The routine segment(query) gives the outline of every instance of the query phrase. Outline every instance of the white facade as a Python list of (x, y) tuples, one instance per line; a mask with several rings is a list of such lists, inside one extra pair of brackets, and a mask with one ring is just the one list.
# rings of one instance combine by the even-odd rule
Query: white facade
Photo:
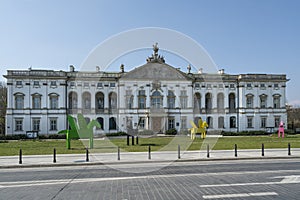
[(195, 73), (190, 73), (190, 68), (186, 73), (166, 64), (163, 58), (157, 55), (158, 48), (148, 60), (146, 64), (126, 73), (122, 65), (120, 72), (105, 72), (101, 71), (89, 72), (78, 72), (71, 66), (69, 72), (63, 71), (41, 70), (8, 70), (6, 75), (8, 91), (8, 102), (6, 120), (6, 134), (24, 134), (28, 131), (39, 131), (39, 134), (53, 134), (68, 128), (66, 118), (69, 113), (74, 116), (78, 113), (82, 113), (88, 120), (97, 119), (103, 128), (95, 130), (95, 134), (123, 131), (127, 132), (149, 130), (155, 132), (163, 132), (174, 127), (178, 131), (185, 131), (191, 127), (190, 122), (200, 117), (208, 122), (209, 130), (220, 131), (245, 131), (264, 130), (269, 127), (277, 128), (280, 121), (287, 122), (287, 117), (285, 105), (287, 75), (259, 74), (251, 74), (229, 75), (222, 70), (215, 74)]

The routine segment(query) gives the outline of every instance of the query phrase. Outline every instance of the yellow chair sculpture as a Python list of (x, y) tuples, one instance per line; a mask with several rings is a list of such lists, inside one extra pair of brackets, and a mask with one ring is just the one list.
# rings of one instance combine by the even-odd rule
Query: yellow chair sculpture
[(208, 124), (200, 118), (198, 121), (198, 128), (197, 125), (192, 121), (190, 121), (190, 122), (192, 126), (192, 128), (188, 130), (192, 131), (191, 132), (191, 139), (194, 140), (196, 135), (196, 133), (201, 133), (201, 138), (204, 139), (206, 138), (206, 129), (208, 126)]

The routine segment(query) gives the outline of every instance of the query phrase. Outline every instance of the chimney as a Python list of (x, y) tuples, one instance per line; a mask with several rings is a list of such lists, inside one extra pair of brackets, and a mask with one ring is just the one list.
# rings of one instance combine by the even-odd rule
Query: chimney
[(224, 71), (224, 69), (221, 69), (217, 72), (220, 74), (224, 74), (225, 69)]
[(100, 71), (100, 67), (98, 66), (96, 66), (96, 72), (99, 72)]

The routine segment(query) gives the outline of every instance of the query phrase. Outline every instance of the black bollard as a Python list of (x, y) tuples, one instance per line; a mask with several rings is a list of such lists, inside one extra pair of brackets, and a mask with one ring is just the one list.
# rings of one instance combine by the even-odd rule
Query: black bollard
[(181, 158), (180, 153), (180, 145), (178, 145), (178, 159), (180, 159)]
[(288, 156), (292, 155), (291, 154), (291, 146), (289, 142), (288, 144)]
[(150, 161), (151, 157), (151, 146), (149, 144), (148, 149), (148, 158)]
[(237, 144), (235, 144), (234, 148), (235, 146), (235, 157), (237, 157)]
[(53, 152), (53, 163), (56, 163), (56, 149), (54, 147)]
[(139, 139), (137, 135), (136, 137), (136, 143), (138, 146), (139, 143)]
[(89, 152), (87, 147), (86, 150), (86, 162), (89, 162)]
[(264, 156), (264, 143), (262, 143), (262, 156)]
[(134, 136), (132, 136), (132, 145), (134, 145)]
[(22, 164), (22, 149), (20, 149), (19, 152), (19, 164)]
[(118, 147), (118, 155), (117, 159), (120, 160), (120, 147)]
[(131, 145), (129, 143), (129, 135), (127, 135), (127, 146)]
[(211, 157), (210, 156), (209, 148), (209, 144), (207, 144), (207, 158)]

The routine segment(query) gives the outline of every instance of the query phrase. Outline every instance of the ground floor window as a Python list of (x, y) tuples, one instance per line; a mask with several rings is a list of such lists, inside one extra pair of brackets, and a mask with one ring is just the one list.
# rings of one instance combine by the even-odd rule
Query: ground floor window
[(15, 131), (23, 131), (23, 119), (15, 119)]
[(168, 123), (168, 129), (172, 129), (175, 128), (175, 122), (174, 118), (169, 118)]
[(247, 117), (247, 128), (253, 128), (253, 117)]
[(36, 118), (32, 119), (32, 130), (35, 131), (39, 131), (40, 129), (40, 119), (39, 118)]
[(117, 129), (116, 124), (116, 119), (113, 117), (112, 116), (109, 120), (109, 129), (112, 130), (116, 130)]
[(145, 118), (143, 117), (142, 116), (139, 120), (139, 124), (138, 124), (140, 129), (144, 129), (145, 127)]
[(266, 123), (267, 119), (266, 117), (261, 117), (261, 128), (265, 128), (266, 127)]
[(50, 118), (50, 131), (56, 131), (57, 129), (57, 118)]

